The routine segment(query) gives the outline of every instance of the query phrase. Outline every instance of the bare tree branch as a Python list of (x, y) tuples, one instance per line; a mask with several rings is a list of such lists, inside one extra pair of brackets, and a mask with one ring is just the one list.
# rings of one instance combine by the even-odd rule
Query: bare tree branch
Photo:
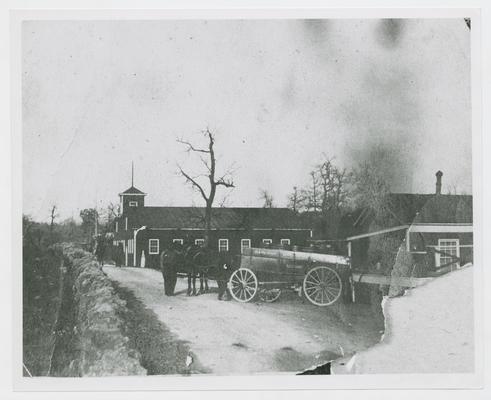
[(182, 176), (184, 176), (187, 182), (191, 183), (193, 187), (195, 187), (200, 193), (206, 202), (208, 201), (208, 197), (206, 195), (204, 190), (200, 184), (183, 170), (179, 165), (178, 167), (180, 172)]
[(233, 181), (231, 180), (225, 180), (225, 177), (222, 177), (215, 181), (215, 185), (220, 186), (224, 186), (228, 188), (234, 188), (235, 186)]
[(177, 142), (185, 145), (188, 146), (187, 150), (185, 151), (189, 152), (191, 151), (205, 153), (209, 154), (210, 152), (209, 150), (201, 149), (195, 147), (189, 142), (182, 139), (177, 139)]

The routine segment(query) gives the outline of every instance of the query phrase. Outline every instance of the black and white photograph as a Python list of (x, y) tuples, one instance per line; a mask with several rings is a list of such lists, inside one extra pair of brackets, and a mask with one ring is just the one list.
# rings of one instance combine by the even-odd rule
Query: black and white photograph
[(338, 375), (368, 380), (378, 375), (475, 375), (481, 370), (477, 324), (476, 272), (480, 267), (474, 251), (476, 212), (475, 129), (473, 113), (472, 34), (478, 21), (473, 13), (456, 16), (380, 17), (276, 16), (273, 11), (260, 18), (237, 14), (228, 17), (124, 17), (77, 18), (76, 11), (71, 17), (30, 17), (19, 20), (19, 85), (22, 231), (19, 270), (21, 361), (13, 372), (23, 383), (49, 377), (52, 384), (67, 378), (159, 377), (160, 389), (171, 379), (181, 378), (192, 384), (199, 377), (283, 377), (293, 383), (314, 375), (328, 383)]

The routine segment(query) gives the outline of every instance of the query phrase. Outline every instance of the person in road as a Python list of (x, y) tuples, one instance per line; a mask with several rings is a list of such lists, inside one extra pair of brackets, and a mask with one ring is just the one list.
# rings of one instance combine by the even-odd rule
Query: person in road
[(102, 267), (103, 265), (106, 248), (106, 246), (105, 239), (103, 235), (97, 235), (96, 240), (95, 255), (99, 263), (99, 266)]
[(123, 245), (121, 244), (117, 244), (119, 245), (113, 247), (113, 261), (115, 262), (115, 266), (117, 267), (121, 267), (123, 264), (124, 258), (124, 254)]
[(183, 256), (182, 252), (181, 245), (177, 243), (173, 243), (171, 247), (167, 250), (162, 252), (160, 256), (160, 266), (162, 274), (164, 281), (164, 291), (165, 295), (169, 296), (173, 296), (177, 280), (177, 274), (179, 266)]
[(231, 256), (226, 252), (220, 252), (218, 258), (218, 271), (217, 275), (218, 293), (218, 300), (224, 300), (229, 301), (232, 297), (229, 290), (228, 286), (228, 282), (232, 273), (231, 262)]

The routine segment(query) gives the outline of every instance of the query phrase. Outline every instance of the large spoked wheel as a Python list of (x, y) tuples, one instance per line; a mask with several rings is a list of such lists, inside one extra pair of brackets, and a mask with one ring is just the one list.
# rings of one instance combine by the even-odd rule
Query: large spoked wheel
[(259, 289), (259, 298), (264, 302), (271, 303), (277, 301), (281, 294), (281, 289), (268, 289), (262, 288), (264, 289)]
[(303, 291), (308, 300), (313, 304), (319, 306), (327, 306), (336, 302), (342, 294), (342, 282), (340, 276), (334, 269), (324, 266), (318, 266), (308, 271), (303, 282)]
[(233, 272), (229, 280), (229, 287), (231, 295), (236, 301), (243, 302), (249, 302), (255, 297), (258, 290), (258, 281), (253, 271), (247, 268), (240, 268)]

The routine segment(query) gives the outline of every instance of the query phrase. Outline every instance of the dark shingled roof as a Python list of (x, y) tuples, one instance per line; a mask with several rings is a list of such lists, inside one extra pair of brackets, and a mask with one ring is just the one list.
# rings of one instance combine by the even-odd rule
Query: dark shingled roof
[(436, 195), (427, 201), (413, 221), (415, 223), (473, 223), (472, 195), (439, 195)]
[[(212, 229), (248, 229), (252, 228), (261, 229), (309, 229), (292, 210), (285, 208), (213, 208), (212, 215)], [(140, 225), (152, 228), (196, 228), (200, 229), (204, 228), (204, 223), (205, 207), (147, 207), (147, 206), (131, 211)]]
[(130, 187), (130, 188), (121, 193), (120, 194), (120, 195), (131, 194), (146, 194), (133, 186)]

